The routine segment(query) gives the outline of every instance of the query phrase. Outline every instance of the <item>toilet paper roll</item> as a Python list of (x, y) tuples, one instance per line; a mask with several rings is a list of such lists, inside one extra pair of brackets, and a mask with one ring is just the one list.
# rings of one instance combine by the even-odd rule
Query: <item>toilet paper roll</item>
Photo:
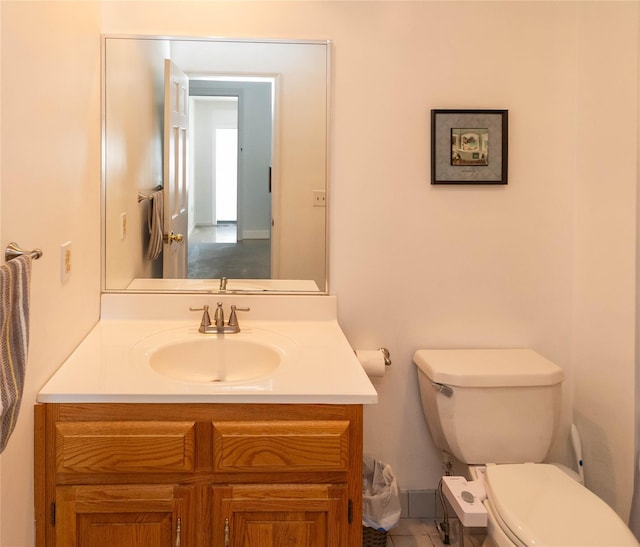
[(371, 377), (382, 377), (385, 373), (385, 359), (381, 350), (355, 350), (356, 355), (367, 375)]

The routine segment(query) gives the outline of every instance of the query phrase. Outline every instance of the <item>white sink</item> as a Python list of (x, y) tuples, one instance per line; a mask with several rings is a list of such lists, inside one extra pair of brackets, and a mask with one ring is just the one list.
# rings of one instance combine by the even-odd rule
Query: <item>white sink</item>
[(195, 326), (160, 331), (139, 341), (133, 348), (134, 361), (169, 379), (192, 383), (221, 385), (237, 383), (247, 383), (268, 378), (281, 368), (283, 364), (293, 362), (297, 352), (296, 344), (288, 338), (272, 331), (250, 328), (234, 334), (203, 334), (198, 332)]
[(240, 339), (234, 339), (231, 335), (222, 337), (203, 335), (201, 339), (183, 341), (157, 348), (148, 354), (149, 366), (157, 372), (173, 379), (190, 382), (238, 382), (252, 380), (274, 372), (280, 366), (282, 359), (281, 353), (272, 346)]

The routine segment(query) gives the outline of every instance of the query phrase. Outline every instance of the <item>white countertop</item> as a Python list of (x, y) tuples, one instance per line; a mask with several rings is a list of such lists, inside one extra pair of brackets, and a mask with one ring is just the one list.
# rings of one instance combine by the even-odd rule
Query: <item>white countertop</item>
[[(265, 300), (278, 297), (233, 298), (232, 303), (242, 306), (248, 303), (256, 307), (255, 319), (249, 319), (253, 312), (240, 315), (241, 335), (250, 337), (252, 332), (269, 331), (287, 338), (295, 349), (293, 358), (278, 368), (273, 374), (252, 381), (229, 383), (202, 383), (174, 380), (154, 371), (140, 356), (140, 344), (150, 337), (160, 338), (179, 329), (188, 330), (190, 335), (211, 336), (197, 333), (200, 316), (188, 311), (188, 307), (202, 305), (202, 296), (163, 301), (157, 310), (149, 309), (150, 295), (137, 295), (133, 301), (125, 295), (107, 295), (103, 308), (103, 317), (38, 394), (38, 402), (67, 402), (210, 403), (214, 402), (265, 403), (368, 404), (377, 403), (377, 393), (360, 364), (332, 312), (336, 305), (320, 299), (332, 297), (311, 297), (311, 307), (320, 307), (322, 312), (316, 315), (305, 312), (290, 320), (281, 317), (296, 301), (287, 300), (273, 315), (278, 319), (266, 319)], [(153, 315), (173, 315), (172, 310), (186, 308), (178, 319), (147, 319), (140, 316)], [(122, 298), (126, 299), (127, 305), (119, 306)], [(120, 314), (115, 311), (120, 309), (130, 312)], [(214, 309), (216, 303), (207, 301)], [(165, 300), (170, 295), (160, 295)]]

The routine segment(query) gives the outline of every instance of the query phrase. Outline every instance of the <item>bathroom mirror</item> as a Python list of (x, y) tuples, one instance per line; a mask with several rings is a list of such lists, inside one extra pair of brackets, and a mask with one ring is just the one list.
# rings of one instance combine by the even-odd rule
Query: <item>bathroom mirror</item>
[(109, 36), (103, 37), (103, 119), (102, 123), (103, 209), (103, 291), (174, 292), (326, 293), (328, 244), (327, 183), (329, 72), (329, 43), (325, 41), (274, 41), (183, 37)]

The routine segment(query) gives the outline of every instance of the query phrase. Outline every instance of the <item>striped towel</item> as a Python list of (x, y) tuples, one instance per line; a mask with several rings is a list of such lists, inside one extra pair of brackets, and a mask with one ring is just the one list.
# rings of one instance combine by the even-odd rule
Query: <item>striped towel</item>
[(153, 192), (150, 196), (150, 201), (148, 211), (148, 222), (149, 240), (147, 252), (147, 258), (154, 260), (158, 258), (162, 252), (163, 246), (164, 218), (164, 194), (162, 189)]
[(0, 267), (0, 453), (4, 450), (16, 423), (22, 397), (28, 348), (29, 326), (29, 288), (32, 258), (25, 254), (9, 261)]

